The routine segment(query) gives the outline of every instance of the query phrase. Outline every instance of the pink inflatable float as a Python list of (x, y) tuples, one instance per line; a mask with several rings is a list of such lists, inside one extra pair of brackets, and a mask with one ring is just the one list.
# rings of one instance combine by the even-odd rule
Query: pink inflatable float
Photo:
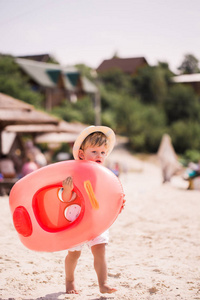
[[(121, 184), (116, 176), (108, 169), (93, 162), (75, 160), (57, 163), (44, 167), (26, 176), (17, 182), (12, 188), (9, 199), (14, 226), (18, 233), (21, 241), (26, 247), (32, 250), (50, 252), (64, 250), (92, 239), (100, 234), (110, 227), (117, 217), (123, 204), (124, 193)], [(67, 202), (62, 202), (59, 195), (61, 191), (62, 181), (69, 176), (73, 176), (74, 190), (76, 197), (73, 201)], [(69, 205), (72, 209), (77, 211), (77, 217), (74, 221), (70, 219), (68, 211)]]

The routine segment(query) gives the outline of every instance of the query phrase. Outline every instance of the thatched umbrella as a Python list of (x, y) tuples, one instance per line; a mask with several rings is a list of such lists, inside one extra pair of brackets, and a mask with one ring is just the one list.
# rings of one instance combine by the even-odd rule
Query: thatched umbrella
[(51, 144), (56, 143), (56, 144), (61, 143), (73, 143), (76, 139), (80, 132), (88, 126), (85, 125), (77, 122), (75, 123), (69, 123), (65, 121), (60, 121), (58, 125), (50, 124), (44, 124), (22, 125), (10, 125), (5, 127), (4, 132), (13, 133), (28, 133), (33, 135), (35, 143), (47, 143)]
[(6, 126), (10, 125), (31, 124), (52, 124), (56, 125), (59, 124), (59, 120), (53, 117), (48, 114), (41, 111), (36, 110), (33, 106), (24, 102), (7, 95), (0, 93), (0, 154), (1, 152), (1, 133), (5, 128)]
[(60, 121), (59, 123), (55, 125), (53, 124), (38, 124), (14, 125), (10, 125), (6, 126), (4, 130), (7, 132), (24, 133), (30, 133), (36, 135), (44, 133), (80, 133), (83, 129), (87, 127), (86, 125), (79, 123), (69, 123), (65, 121)]
[(58, 124), (59, 120), (53, 117), (48, 114), (41, 111), (36, 110), (33, 106), (24, 102), (7, 95), (0, 93), (0, 120), (1, 128), (3, 128), (8, 125), (25, 124)]
[(40, 143), (47, 143), (51, 144), (56, 143), (54, 144), (65, 143), (71, 143), (75, 142), (75, 141), (79, 134), (77, 133), (68, 133), (64, 132), (66, 133), (48, 133), (39, 135), (35, 138), (35, 142), (39, 144)]

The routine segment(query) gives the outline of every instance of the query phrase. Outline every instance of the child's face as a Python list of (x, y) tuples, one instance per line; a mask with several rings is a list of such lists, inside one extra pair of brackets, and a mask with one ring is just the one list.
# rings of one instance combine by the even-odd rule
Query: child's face
[(81, 150), (80, 148), (79, 152), (79, 156), (82, 160), (86, 160), (93, 161), (100, 164), (103, 164), (105, 160), (107, 153), (107, 149), (105, 145), (101, 145), (103, 146), (89, 147), (85, 148), (87, 149)]

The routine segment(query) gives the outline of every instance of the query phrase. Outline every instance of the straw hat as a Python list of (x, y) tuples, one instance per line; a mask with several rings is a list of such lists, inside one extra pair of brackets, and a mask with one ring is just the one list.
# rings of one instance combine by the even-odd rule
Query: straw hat
[(111, 152), (115, 144), (115, 134), (111, 128), (104, 126), (89, 126), (83, 130), (77, 138), (74, 144), (73, 149), (73, 155), (75, 160), (79, 160), (79, 155), (78, 157), (80, 147), (85, 138), (92, 133), (96, 132), (100, 132), (104, 133), (108, 140), (108, 151), (107, 155), (109, 155)]

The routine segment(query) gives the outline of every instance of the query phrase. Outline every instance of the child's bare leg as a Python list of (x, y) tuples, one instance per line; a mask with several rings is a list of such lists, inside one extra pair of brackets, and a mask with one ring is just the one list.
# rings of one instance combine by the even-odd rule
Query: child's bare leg
[(75, 281), (74, 274), (77, 263), (79, 258), (81, 254), (81, 251), (68, 251), (68, 254), (65, 259), (65, 266), (66, 284), (66, 293), (69, 294), (78, 294), (78, 292), (75, 287)]
[(94, 267), (97, 274), (100, 292), (103, 293), (113, 293), (117, 291), (115, 288), (111, 288), (107, 283), (107, 276), (108, 278), (107, 270), (107, 266), (105, 252), (105, 244), (98, 244), (91, 247), (91, 248), (94, 258)]
[(71, 200), (69, 199), (71, 199), (74, 186), (73, 185), (73, 181), (72, 177), (68, 177), (62, 182), (63, 188), (62, 197), (64, 202), (67, 202)]

